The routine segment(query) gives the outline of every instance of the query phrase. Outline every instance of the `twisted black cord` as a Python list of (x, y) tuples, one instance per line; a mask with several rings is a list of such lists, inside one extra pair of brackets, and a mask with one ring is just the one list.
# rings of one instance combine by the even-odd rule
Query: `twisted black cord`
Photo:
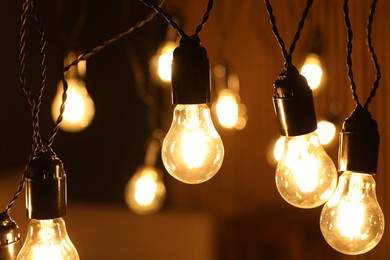
[(41, 83), (35, 98), (33, 114), (33, 125), (38, 136), (38, 142), (37, 146), (43, 147), (42, 139), (40, 135), (39, 124), (39, 118), (41, 102), (42, 102), (43, 91), (46, 85), (47, 74), (46, 55), (46, 39), (42, 21), (37, 5), (36, 0), (30, 0), (30, 4), (34, 11), (34, 17), (38, 25), (38, 30), (40, 38), (39, 37), (40, 45), (40, 51), (41, 79)]
[[(148, 22), (152, 20), (157, 13), (158, 12), (153, 12), (145, 17), (144, 19), (136, 23), (136, 24), (129, 28), (125, 31), (118, 34), (112, 38), (105, 41), (101, 44), (95, 47), (91, 50), (81, 55), (76, 59), (74, 61), (67, 65), (63, 68), (63, 72), (65, 73), (70, 70), (70, 68), (77, 65), (80, 61), (87, 60), (96, 54), (104, 49), (132, 32), (136, 29), (137, 29), (141, 27)], [(164, 1), (161, 1), (160, 5), (162, 5)]]
[[(182, 37), (186, 37), (188, 36), (180, 26), (174, 21), (172, 17), (168, 14), (159, 6), (152, 1), (150, 0), (139, 0), (147, 6), (152, 8), (157, 12), (163, 16), (170, 24)], [(213, 7), (213, 0), (209, 0), (208, 3), (207, 9), (203, 17), (201, 22), (197, 27), (195, 31), (195, 35), (198, 35), (201, 31), (204, 25), (207, 21), (209, 17), (211, 11)]]
[(295, 49), (297, 43), (300, 37), (300, 34), (304, 26), (305, 21), (309, 13), (310, 8), (312, 5), (314, 0), (308, 0), (300, 21), (298, 25), (297, 31), (290, 46), (289, 52), (286, 50), (284, 42), (280, 35), (276, 24), (276, 20), (273, 14), (273, 10), (269, 0), (264, 0), (266, 7), (267, 12), (269, 15), (270, 22), (272, 26), (272, 29), (273, 33), (277, 40), (279, 45), (281, 48), (282, 54), (285, 61), (285, 68), (292, 65), (292, 55)]
[(172, 17), (168, 14), (158, 5), (152, 1), (146, 0), (140, 0), (142, 3), (151, 8), (154, 9), (155, 12), (157, 12), (163, 16), (178, 33), (182, 36), (187, 36), (187, 35), (181, 27), (174, 21)]
[(300, 34), (304, 26), (305, 21), (307, 17), (311, 6), (312, 6), (313, 2), (313, 0), (308, 0), (307, 4), (302, 14), (302, 16), (300, 22), (299, 22), (297, 31), (295, 35), (292, 43), (290, 46), (289, 53), (287, 59), (287, 63), (290, 64), (292, 63), (292, 53), (294, 52), (297, 41), (299, 40)]
[(353, 34), (349, 17), (349, 13), (348, 0), (344, 0), (343, 10), (344, 12), (345, 23), (347, 30), (347, 61), (348, 75), (349, 79), (350, 79), (352, 92), (354, 101), (355, 101), (357, 106), (361, 106), (357, 93), (356, 89), (356, 85), (354, 81), (353, 75), (352, 64), (352, 56), (351, 58), (352, 52), (352, 44)]
[(195, 31), (195, 34), (198, 35), (201, 31), (203, 27), (209, 18), (210, 13), (213, 7), (213, 0), (209, 0), (208, 3), (206, 12), (203, 17), (201, 22), (197, 27)]
[(367, 25), (367, 44), (373, 60), (376, 71), (376, 78), (373, 87), (372, 91), (371, 91), (369, 96), (366, 100), (366, 101), (363, 108), (368, 109), (368, 105), (369, 105), (373, 97), (375, 96), (377, 88), (379, 87), (379, 82), (381, 78), (380, 66), (372, 44), (372, 35), (371, 37), (372, 30), (372, 26), (374, 15), (376, 8), (377, 0), (373, 0), (370, 10)]
[(285, 44), (283, 40), (280, 35), (279, 31), (276, 24), (276, 20), (273, 14), (273, 10), (269, 0), (264, 0), (266, 7), (267, 12), (269, 15), (270, 22), (272, 26), (272, 31), (277, 40), (282, 52), (282, 56), (286, 62), (287, 58), (289, 55), (286, 49)]
[(10, 211), (15, 202), (22, 191), (23, 190), (27, 173), (27, 164), (24, 171), (22, 178), (16, 191), (13, 196), (9, 202), (6, 207), (6, 210), (7, 212)]

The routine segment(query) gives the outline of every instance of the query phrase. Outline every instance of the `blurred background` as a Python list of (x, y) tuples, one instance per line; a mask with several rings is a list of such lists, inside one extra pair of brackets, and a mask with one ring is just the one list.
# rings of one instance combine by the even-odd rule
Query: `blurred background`
[[(264, 3), (258, 0), (238, 1), (215, 1), (210, 18), (200, 34), (202, 44), (207, 50), (212, 69), (221, 62), (239, 79), (239, 96), (245, 112), (243, 125), (237, 129), (224, 129), (213, 112), (213, 121), (224, 142), (225, 158), (219, 173), (208, 182), (196, 185), (182, 184), (165, 172), (159, 155), (154, 166), (162, 171), (166, 192), (162, 208), (153, 214), (140, 215), (128, 208), (124, 195), (127, 183), (144, 161), (154, 129), (169, 130), (173, 107), (170, 98), (170, 86), (157, 81), (150, 63), (159, 48), (169, 38), (177, 40), (165, 20), (158, 15), (150, 22), (88, 60), (83, 78), (88, 92), (94, 103), (94, 117), (86, 128), (77, 133), (60, 130), (54, 144), (54, 150), (63, 162), (68, 176), (68, 213), (65, 219), (70, 236), (82, 259), (185, 259), (189, 260), (316, 259), (390, 259), (390, 236), (387, 230), (378, 246), (365, 255), (355, 257), (343, 255), (333, 250), (322, 237), (319, 226), (321, 207), (310, 210), (297, 209), (285, 202), (277, 192), (274, 179), (276, 162), (273, 156), (275, 142), (280, 137), (272, 103), (273, 83), (284, 67), (280, 49), (273, 35)], [(47, 39), (47, 54), (48, 76), (40, 117), (41, 132), (44, 138), (48, 138), (53, 125), (51, 107), (61, 75), (64, 59), (70, 51), (85, 52), (132, 25), (151, 11), (138, 1), (42, 0), (38, 2)], [(317, 120), (330, 120), (336, 127), (336, 136), (325, 148), (337, 166), (338, 133), (344, 120), (352, 111), (354, 106), (346, 69), (346, 31), (343, 19), (342, 0), (315, 1), (312, 7), (293, 57), (293, 63), (300, 69), (309, 53), (315, 52), (321, 59), (323, 75), (320, 87), (314, 91)], [(0, 97), (1, 134), (0, 157), (0, 203), (5, 206), (16, 189), (31, 150), (31, 119), (29, 107), (18, 79), (20, 1), (7, 1), (3, 3), (0, 26), (3, 36), (0, 42), (2, 93)], [(390, 167), (389, 155), (390, 141), (387, 135), (390, 127), (388, 98), (389, 96), (390, 32), (386, 16), (390, 9), (390, 1), (379, 1), (373, 27), (373, 42), (382, 70), (380, 88), (370, 107), (370, 111), (378, 123), (381, 138), (378, 173), (376, 177), (378, 199), (387, 220), (390, 213), (389, 189), (390, 181), (386, 174)], [(374, 71), (365, 41), (367, 19), (370, 1), (350, 2), (350, 13), (354, 35), (353, 50), (353, 68), (359, 96), (363, 101), (368, 96), (374, 81)], [(288, 47), (293, 38), (306, 1), (286, 1), (274, 0), (272, 3), (280, 32)], [(163, 8), (175, 17), (189, 35), (200, 22), (207, 6), (207, 0), (193, 1), (167, 0)], [(30, 12), (27, 28), (27, 82), (33, 88), (39, 85), (39, 43), (37, 29)], [(24, 238), (28, 220), (24, 215), (24, 192), (19, 198), (11, 214), (20, 226)], [(212, 70), (213, 103), (217, 100), (219, 85)]]

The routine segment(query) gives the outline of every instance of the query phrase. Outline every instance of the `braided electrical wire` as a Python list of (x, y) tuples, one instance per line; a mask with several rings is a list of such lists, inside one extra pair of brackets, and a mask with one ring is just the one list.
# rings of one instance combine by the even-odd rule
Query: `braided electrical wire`
[(267, 12), (269, 15), (270, 22), (272, 26), (272, 31), (277, 40), (282, 52), (282, 55), (285, 61), (285, 68), (292, 66), (292, 55), (295, 49), (297, 43), (300, 37), (300, 34), (304, 26), (305, 21), (309, 13), (310, 8), (312, 5), (314, 0), (308, 0), (305, 8), (303, 11), (301, 19), (298, 25), (298, 27), (292, 42), (290, 46), (289, 51), (286, 50), (285, 44), (280, 34), (276, 24), (276, 20), (274, 15), (273, 14), (273, 10), (269, 0), (264, 0), (266, 7)]
[[(183, 37), (188, 37), (188, 36), (180, 26), (174, 21), (172, 17), (168, 14), (159, 6), (152, 1), (148, 0), (139, 0), (147, 6), (152, 8), (157, 12), (163, 16), (178, 33)], [(195, 31), (195, 35), (198, 35), (201, 31), (204, 25), (208, 20), (211, 11), (213, 7), (213, 0), (209, 0), (208, 3), (206, 11), (203, 17), (201, 22), (197, 27)]]
[[(381, 77), (380, 67), (377, 56), (373, 47), (372, 42), (372, 25), (376, 8), (377, 0), (373, 0), (371, 5), (367, 22), (367, 37), (366, 42), (373, 61), (376, 72), (376, 77), (371, 91), (365, 102), (363, 107), (367, 110), (370, 103), (375, 95), (378, 88)], [(352, 60), (352, 46), (353, 34), (350, 20), (349, 15), (349, 0), (344, 0), (343, 9), (344, 15), (344, 19), (347, 30), (347, 61), (348, 77), (350, 81), (353, 98), (357, 106), (362, 106), (357, 93), (356, 84), (353, 77)]]

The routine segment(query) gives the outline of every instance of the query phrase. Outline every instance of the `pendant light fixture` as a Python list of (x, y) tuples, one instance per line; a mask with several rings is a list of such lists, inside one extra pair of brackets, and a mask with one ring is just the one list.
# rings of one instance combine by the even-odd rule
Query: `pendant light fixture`
[(284, 43), (276, 26), (276, 21), (273, 15), (272, 7), (269, 1), (265, 0), (267, 11), (270, 17), (273, 32), (282, 50), (282, 53), (285, 60), (285, 67), (283, 71), (275, 82), (274, 87), (273, 99), (275, 111), (281, 135), (285, 137), (283, 155), (277, 166), (275, 178), (277, 188), (280, 194), (287, 202), (296, 207), (303, 208), (312, 208), (317, 207), (325, 203), (330, 197), (336, 187), (337, 181), (337, 174), (335, 166), (320, 144), (318, 136), (315, 132), (317, 125), (312, 92), (305, 78), (298, 71), (292, 63), (292, 54), (294, 50), (308, 13), (313, 1), (309, 0), (304, 11), (293, 41), (288, 52), (285, 48)]
[(26, 178), (26, 202), (27, 214), (30, 221), (28, 228), (28, 233), (25, 242), (18, 255), (17, 260), (29, 260), (33, 259), (40, 260), (47, 259), (56, 260), (64, 259), (75, 260), (79, 259), (78, 252), (70, 240), (65, 227), (65, 223), (62, 218), (66, 213), (66, 175), (62, 163), (51, 150), (40, 151), (29, 163)]
[(348, 0), (345, 0), (343, 9), (348, 34), (347, 53), (348, 76), (351, 82), (351, 86), (356, 108), (344, 122), (340, 136), (339, 151), (339, 170), (342, 174), (336, 191), (322, 209), (320, 220), (321, 231), (328, 244), (341, 253), (355, 255), (366, 253), (375, 247), (382, 238), (385, 223), (384, 216), (376, 196), (376, 185), (373, 176), (377, 171), (377, 166), (379, 147), (379, 136), (377, 123), (372, 117), (368, 110), (368, 106), (375, 95), (381, 77), (380, 68), (371, 40), (372, 26), (377, 0), (373, 0), (367, 22), (367, 43), (376, 71), (376, 79), (372, 90), (364, 105), (361, 105), (356, 91), (356, 85), (353, 78), (352, 63), (352, 42), (353, 34), (349, 17)]
[(9, 214), (9, 210), (0, 213), (0, 259), (7, 260), (15, 260), (18, 253), (21, 247), (21, 236), (19, 228), (15, 221), (11, 219)]
[(163, 142), (162, 149), (162, 159), (165, 167), (169, 174), (178, 180), (185, 183), (192, 184), (197, 184), (207, 181), (215, 175), (221, 167), (224, 156), (224, 149), (222, 141), (212, 122), (209, 108), (207, 104), (210, 100), (210, 67), (206, 49), (202, 46), (198, 35), (208, 19), (213, 6), (213, 0), (209, 0), (206, 12), (203, 17), (202, 21), (195, 31), (195, 35), (189, 36), (173, 21), (172, 17), (167, 14), (158, 6), (153, 1), (141, 0), (146, 5), (151, 7), (162, 15), (181, 36), (179, 46), (174, 50), (172, 64), (172, 103), (176, 105), (171, 126)]

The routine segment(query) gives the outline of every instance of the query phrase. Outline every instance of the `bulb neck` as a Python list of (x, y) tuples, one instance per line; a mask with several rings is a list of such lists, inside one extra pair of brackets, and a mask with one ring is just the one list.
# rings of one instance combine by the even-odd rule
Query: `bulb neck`
[(274, 84), (273, 101), (280, 132), (284, 136), (296, 136), (306, 134), (315, 131), (317, 127), (312, 91), (308, 85), (306, 80), (293, 65), (289, 65), (278, 77)]
[(174, 50), (172, 64), (172, 104), (198, 104), (210, 102), (210, 67), (206, 49), (203, 47), (197, 34), (192, 36), (183, 36), (180, 41), (180, 45)]
[(62, 161), (55, 156), (55, 154), (49, 151), (45, 151), (40, 153), (29, 162), (26, 175), (26, 201), (27, 215), (29, 219), (37, 219), (41, 220), (58, 218), (64, 216), (66, 213), (66, 175), (63, 166)]
[(377, 167), (379, 148), (379, 143), (380, 139), (379, 135), (377, 122), (372, 117), (368, 110), (358, 105), (348, 118), (344, 121), (341, 133), (340, 134), (339, 155), (338, 159), (339, 163), (339, 171), (349, 171), (375, 174), (377, 171)]

